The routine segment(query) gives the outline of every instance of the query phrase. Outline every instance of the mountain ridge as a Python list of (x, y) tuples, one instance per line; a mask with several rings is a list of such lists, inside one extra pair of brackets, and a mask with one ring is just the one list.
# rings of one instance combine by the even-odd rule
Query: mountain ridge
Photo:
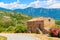
[[(33, 17), (38, 17), (42, 16), (45, 17), (49, 17), (53, 18), (57, 20), (60, 20), (60, 8), (52, 8), (54, 9), (50, 8), (52, 9), (42, 8), (36, 8), (28, 7), (30, 8), (22, 9), (13, 9), (15, 10), (6, 9), (5, 11), (9, 11), (16, 12), (20, 12), (24, 14), (29, 15)], [(2, 10), (1, 7), (0, 10)], [(2, 9), (4, 10), (4, 8)]]

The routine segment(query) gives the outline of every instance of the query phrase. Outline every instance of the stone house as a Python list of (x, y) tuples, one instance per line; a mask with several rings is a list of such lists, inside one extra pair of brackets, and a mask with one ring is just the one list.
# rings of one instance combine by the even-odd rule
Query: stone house
[(27, 21), (27, 27), (28, 31), (27, 29), (28, 32), (41, 33), (45, 34), (48, 33), (50, 28), (55, 25), (55, 20), (51, 18), (40, 17), (38, 18), (34, 18), (30, 20)]

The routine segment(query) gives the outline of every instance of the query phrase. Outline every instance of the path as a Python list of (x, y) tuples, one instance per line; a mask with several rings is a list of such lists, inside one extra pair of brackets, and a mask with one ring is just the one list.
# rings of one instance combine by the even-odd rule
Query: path
[(2, 36), (8, 37), (7, 38), (7, 40), (39, 40), (39, 39), (30, 35), (26, 34), (0, 34)]

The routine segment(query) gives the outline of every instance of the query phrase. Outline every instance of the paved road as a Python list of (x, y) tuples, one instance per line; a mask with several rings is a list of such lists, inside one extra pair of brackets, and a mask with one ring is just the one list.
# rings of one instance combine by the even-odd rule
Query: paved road
[(31, 36), (27, 34), (0, 34), (2, 36), (8, 37), (7, 38), (7, 40), (40, 40), (38, 38)]

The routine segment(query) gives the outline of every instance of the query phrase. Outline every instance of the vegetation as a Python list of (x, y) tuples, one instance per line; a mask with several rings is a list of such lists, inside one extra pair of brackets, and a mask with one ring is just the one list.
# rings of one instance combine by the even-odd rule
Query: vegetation
[(49, 32), (50, 36), (55, 37), (60, 37), (60, 20), (57, 20), (55, 26), (50, 29), (50, 34)]
[(56, 24), (60, 25), (60, 20), (56, 20)]
[(0, 32), (15, 32), (13, 33), (25, 32), (27, 31), (27, 26), (26, 23), (27, 25), (26, 21), (32, 18), (32, 17), (26, 15), (18, 12), (12, 12), (0, 11)]
[(0, 40), (7, 40), (7, 38), (3, 36), (0, 36)]
[(60, 37), (60, 28), (51, 28), (50, 31), (50, 35), (53, 37)]
[(50, 40), (54, 40), (51, 38), (47, 39)]
[(55, 22), (56, 22), (55, 26), (60, 28), (60, 20), (56, 20)]

